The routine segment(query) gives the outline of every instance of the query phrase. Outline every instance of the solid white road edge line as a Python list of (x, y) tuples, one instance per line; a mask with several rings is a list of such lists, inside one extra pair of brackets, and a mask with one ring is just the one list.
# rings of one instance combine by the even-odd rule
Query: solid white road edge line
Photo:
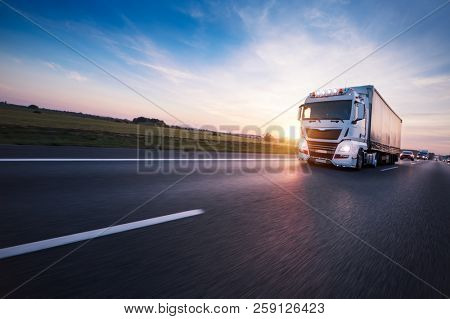
[(297, 158), (161, 158), (156, 159), (132, 158), (0, 158), (0, 162), (91, 162), (100, 162), (104, 161), (121, 162), (131, 161), (138, 162), (140, 161), (147, 162), (178, 161), (281, 161), (279, 160), (290, 161), (297, 160)]
[(200, 209), (192, 210), (143, 220), (104, 228), (84, 232), (45, 240), (0, 249), (0, 259), (6, 258), (55, 247), (86, 240), (118, 233), (140, 228), (163, 223), (193, 216), (199, 215), (204, 213), (204, 210)]
[(394, 169), (397, 169), (399, 167), (397, 166), (393, 166), (395, 167), (386, 168), (379, 171), (386, 171)]

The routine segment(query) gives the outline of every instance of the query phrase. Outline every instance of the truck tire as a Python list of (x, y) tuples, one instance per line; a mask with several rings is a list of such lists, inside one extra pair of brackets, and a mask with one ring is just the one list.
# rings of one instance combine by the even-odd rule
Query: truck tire
[(373, 168), (376, 168), (378, 165), (378, 157), (377, 153), (375, 153), (374, 158), (372, 165)]
[(389, 154), (389, 165), (391, 165), (395, 164), (395, 158), (393, 154)]
[(378, 166), (382, 166), (383, 164), (382, 156), (380, 152), (376, 152), (377, 167)]
[(355, 167), (356, 170), (361, 170), (363, 166), (363, 164), (364, 158), (363, 153), (361, 149), (358, 152), (357, 157), (357, 161)]

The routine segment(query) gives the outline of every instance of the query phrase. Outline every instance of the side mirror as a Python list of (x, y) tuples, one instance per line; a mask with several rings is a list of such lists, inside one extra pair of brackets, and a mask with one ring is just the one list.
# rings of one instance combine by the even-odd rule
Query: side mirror
[(303, 109), (304, 105), (303, 103), (300, 107), (299, 105), (298, 114), (298, 120), (301, 121), (302, 119)]
[(365, 119), (365, 106), (362, 104), (358, 104), (360, 103), (354, 105), (356, 106), (355, 113), (355, 118), (352, 122), (352, 124), (356, 124), (357, 122)]
[(359, 104), (358, 111), (358, 118), (359, 120), (363, 120), (365, 117), (365, 105), (363, 104)]

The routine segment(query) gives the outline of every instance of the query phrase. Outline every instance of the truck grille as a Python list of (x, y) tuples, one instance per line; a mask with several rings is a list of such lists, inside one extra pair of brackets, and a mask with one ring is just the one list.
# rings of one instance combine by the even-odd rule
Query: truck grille
[(307, 130), (306, 128), (307, 135), (309, 138), (324, 139), (334, 140), (338, 139), (341, 133), (341, 129), (325, 129), (327, 130), (312, 129), (308, 128)]
[(319, 142), (307, 141), (308, 145), (309, 151), (311, 157), (319, 158), (332, 159), (336, 150), (338, 143)]

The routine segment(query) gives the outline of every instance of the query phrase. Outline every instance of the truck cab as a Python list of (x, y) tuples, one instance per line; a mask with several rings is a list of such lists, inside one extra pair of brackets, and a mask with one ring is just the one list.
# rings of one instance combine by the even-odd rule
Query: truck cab
[(306, 160), (311, 162), (326, 163), (341, 167), (349, 167), (360, 169), (363, 165), (392, 164), (397, 161), (400, 153), (402, 119), (401, 119), (372, 85), (366, 85), (347, 88), (320, 90), (309, 95), (299, 109), (299, 119), (301, 123), (301, 133), (298, 157), (302, 160)]
[[(299, 109), (299, 119), (301, 122), (301, 134), (298, 157), (302, 160), (306, 160), (314, 162), (332, 164), (336, 166), (343, 167), (361, 168), (365, 161), (367, 162), (367, 152), (368, 148), (367, 139), (369, 133), (368, 120), (369, 113), (367, 97), (351, 88), (342, 88), (338, 89), (331, 89), (311, 93), (304, 103)], [(370, 159), (373, 161), (377, 159)]]

